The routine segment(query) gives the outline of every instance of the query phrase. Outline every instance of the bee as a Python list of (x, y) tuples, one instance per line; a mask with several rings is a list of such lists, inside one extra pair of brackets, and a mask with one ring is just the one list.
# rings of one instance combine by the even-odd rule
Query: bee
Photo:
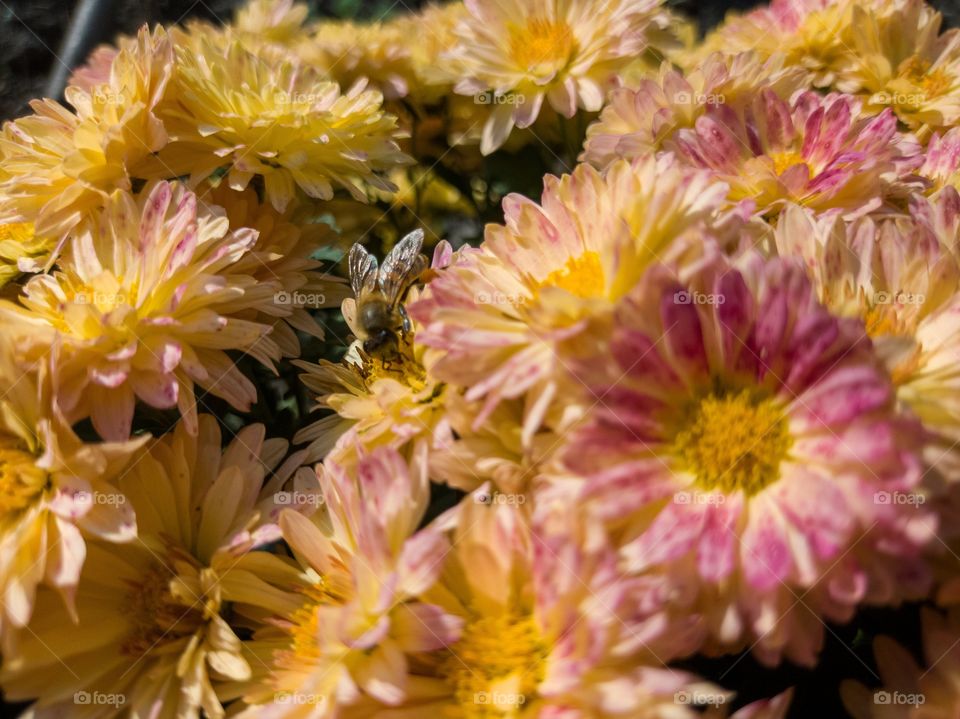
[(366, 354), (383, 358), (398, 353), (401, 342), (411, 330), (410, 320), (401, 302), (410, 287), (428, 267), (428, 260), (420, 251), (425, 233), (419, 229), (404, 236), (386, 256), (382, 266), (378, 267), (377, 259), (358, 243), (354, 244), (349, 253), (350, 280), (356, 303), (355, 324)]

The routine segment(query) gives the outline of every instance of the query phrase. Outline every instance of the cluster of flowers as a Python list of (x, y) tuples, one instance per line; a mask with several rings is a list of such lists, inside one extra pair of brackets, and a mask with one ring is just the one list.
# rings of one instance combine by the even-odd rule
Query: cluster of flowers
[[(674, 666), (682, 658), (750, 651), (762, 664), (817, 664), (827, 624), (849, 622), (860, 608), (926, 599), (924, 668), (891, 640), (876, 644), (883, 688), (844, 684), (843, 701), (859, 719), (957, 716), (960, 704), (960, 314), (960, 36), (921, 0), (782, 0), (724, 22), (702, 40), (657, 0), (466, 0), (367, 24), (308, 20), (307, 8), (287, 0), (252, 0), (230, 24), (144, 29), (96, 52), (70, 79), (65, 104), (42, 99), (0, 133), (0, 685), (8, 701), (33, 701), (29, 717), (280, 717), (514, 719), (783, 719), (790, 691), (734, 710), (734, 693)], [(434, 260), (402, 300), (409, 324), (395, 354), (379, 355), (354, 342), (342, 360), (307, 361), (304, 343), (324, 337), (322, 308), (338, 308), (360, 338), (362, 307), (324, 255), (362, 237), (394, 242), (406, 224), (426, 226)], [(437, 216), (477, 214), (476, 194), (499, 199), (483, 173), (489, 154), (509, 158), (531, 148), (578, 164), (543, 178), (540, 201), (509, 193), (478, 247), (440, 241)], [(232, 429), (207, 403), (247, 412), (263, 395), (244, 356), (274, 372), (292, 364), (327, 415), (284, 440), (254, 422)], [(143, 418), (175, 417), (172, 426), (146, 432)]]

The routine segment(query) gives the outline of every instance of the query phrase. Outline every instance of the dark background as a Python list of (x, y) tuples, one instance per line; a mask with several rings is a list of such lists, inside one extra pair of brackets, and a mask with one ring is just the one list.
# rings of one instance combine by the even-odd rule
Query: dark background
[[(873, 687), (879, 684), (871, 648), (873, 637), (882, 634), (891, 635), (920, 655), (919, 606), (913, 605), (896, 610), (865, 610), (848, 626), (829, 628), (819, 666), (812, 670), (785, 664), (774, 670), (765, 669), (749, 656), (736, 655), (714, 660), (696, 659), (682, 665), (738, 692), (737, 705), (773, 694), (794, 685), (797, 691), (789, 719), (837, 719), (845, 715), (837, 693), (839, 681), (851, 677)], [(28, 100), (46, 95), (51, 72), (63, 64), (58, 58), (70, 59), (62, 46), (70, 21), (80, 3), (75, 0), (0, 0), (0, 121), (28, 113)], [(118, 33), (132, 34), (144, 23), (174, 24), (192, 16), (216, 22), (227, 22), (242, 0), (102, 0), (108, 9), (95, 24), (96, 35), (87, 39), (90, 46), (109, 41)], [(390, 12), (403, 12), (420, 6), (420, 0), (307, 0), (312, 15), (348, 18), (378, 18)], [(746, 9), (758, 3), (747, 0), (667, 0), (673, 7), (697, 19), (702, 31), (717, 23), (729, 9)], [(960, 27), (960, 0), (935, 0), (931, 3), (943, 13), (948, 25)], [(21, 707), (0, 704), (0, 717), (15, 716)]]

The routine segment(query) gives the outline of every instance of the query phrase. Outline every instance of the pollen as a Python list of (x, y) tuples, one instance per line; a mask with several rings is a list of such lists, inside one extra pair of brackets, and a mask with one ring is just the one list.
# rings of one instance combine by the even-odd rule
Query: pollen
[(5, 515), (25, 509), (41, 494), (48, 481), (47, 474), (35, 465), (36, 456), (20, 448), (17, 443), (7, 440), (0, 440), (0, 511)]
[(173, 587), (176, 577), (172, 569), (156, 562), (139, 580), (132, 582), (124, 605), (124, 613), (130, 628), (120, 647), (121, 654), (138, 659), (161, 643), (172, 643), (180, 638), (194, 634), (204, 623), (201, 602), (188, 607), (174, 594)]
[(947, 72), (942, 68), (932, 69), (931, 63), (918, 55), (914, 55), (902, 62), (898, 68), (898, 74), (920, 89), (922, 97), (928, 100), (943, 95), (950, 89), (951, 81)]
[(780, 406), (771, 398), (763, 398), (748, 389), (735, 393), (715, 391), (705, 396), (691, 408), (674, 441), (673, 451), (684, 469), (694, 475), (697, 485), (704, 490), (731, 493), (742, 491), (750, 497), (776, 481), (780, 475), (780, 464), (788, 455), (792, 442), (787, 423)]
[(574, 52), (575, 42), (572, 30), (566, 23), (533, 17), (527, 20), (526, 25), (511, 26), (509, 36), (509, 54), (517, 65), (534, 73), (555, 71), (563, 67)]
[(578, 297), (585, 298), (590, 298), (602, 296), (605, 289), (605, 278), (599, 254), (593, 251), (588, 251), (577, 257), (571, 257), (563, 267), (550, 273), (541, 283), (541, 287), (554, 287), (562, 289)]
[(446, 679), (461, 710), (458, 715), (463, 719), (502, 719), (515, 713), (531, 702), (543, 677), (547, 650), (534, 620), (530, 615), (504, 614), (477, 618), (467, 624), (460, 639), (453, 647), (441, 666), (441, 673)]
[(781, 175), (790, 168), (796, 165), (805, 164), (805, 160), (798, 151), (791, 150), (779, 152), (773, 152), (769, 155), (773, 162), (774, 166), (774, 170), (777, 176)]

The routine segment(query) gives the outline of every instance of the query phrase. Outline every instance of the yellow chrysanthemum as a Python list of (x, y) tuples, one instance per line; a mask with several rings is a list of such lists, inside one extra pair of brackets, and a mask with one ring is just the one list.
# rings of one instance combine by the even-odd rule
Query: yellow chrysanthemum
[(0, 225), (0, 287), (24, 272), (31, 271), (39, 271), (42, 267), (44, 258), (49, 255), (56, 245), (53, 241), (37, 236), (32, 223), (9, 223)]
[[(136, 40), (125, 43), (112, 60), (108, 80), (101, 84), (73, 85), (66, 90), (66, 99), (77, 111), (72, 112), (52, 100), (34, 101), (33, 114), (5, 124), (0, 143), (6, 177), (0, 184), (0, 221), (34, 221), (37, 236), (59, 239), (93, 211), (102, 206), (107, 196), (116, 189), (130, 190), (132, 178), (141, 177), (142, 163), (166, 143), (167, 135), (155, 112), (164, 95), (172, 71), (173, 55), (172, 43), (163, 29), (159, 27), (152, 33), (142, 28)], [(171, 177), (176, 173), (166, 172), (163, 176)]]
[(300, 55), (311, 64), (335, 79), (342, 87), (348, 87), (362, 79), (368, 80), (371, 86), (381, 92), (386, 100), (393, 100), (405, 97), (414, 83), (411, 37), (403, 35), (399, 26), (384, 22), (356, 23), (346, 21), (332, 20), (319, 23), (311, 29), (310, 42), (300, 48)]
[(616, 72), (646, 47), (648, 40), (645, 33), (659, 12), (660, 0), (620, 0), (598, 4), (581, 0), (570, 2), (525, 0), (507, 6), (490, 0), (482, 0), (468, 5), (469, 14), (457, 27), (459, 42), (444, 59), (452, 74), (459, 78), (454, 90), (461, 94), (475, 96), (477, 102), (491, 105), (493, 109), (484, 127), (480, 150), (486, 155), (503, 145), (514, 126), (528, 127), (538, 118), (544, 99), (564, 117), (572, 117), (579, 108), (594, 112), (602, 106), (605, 92), (612, 86)]
[(94, 716), (153, 716), (158, 717), (225, 716), (217, 691), (219, 685), (244, 683), (252, 674), (241, 640), (227, 622), (229, 607), (224, 598), (224, 582), (245, 551), (280, 537), (277, 526), (262, 522), (274, 504), (260, 495), (264, 480), (286, 452), (284, 440), (265, 440), (263, 425), (247, 426), (221, 454), (221, 434), (214, 417), (203, 415), (195, 437), (182, 424), (154, 444), (118, 484), (138, 517), (138, 540), (123, 545), (92, 542), (76, 598), (76, 623), (59, 607), (47, 589), (39, 592), (36, 617), (20, 639), (17, 651), (5, 656), (0, 678), (5, 696), (16, 701), (40, 697), (36, 710), (74, 717), (79, 704), (88, 703), (102, 713)]
[[(709, 33), (701, 44), (680, 58), (682, 67), (693, 67), (714, 52), (733, 54), (749, 51), (757, 52), (763, 59), (783, 53), (788, 66), (799, 67), (809, 73), (813, 83), (819, 87), (832, 85), (836, 81), (838, 64), (850, 51), (848, 34), (851, 27), (854, 4), (863, 0), (774, 0), (767, 6), (763, 6), (744, 15), (731, 13), (721, 24)], [(864, 0), (877, 7), (884, 5), (878, 0)]]
[(34, 361), (17, 355), (13, 347), (22, 347), (27, 336), (46, 332), (42, 325), (5, 322), (0, 330), (0, 377), (5, 388), (0, 402), (0, 608), (0, 634), (6, 655), (15, 644), (12, 628), (24, 626), (32, 617), (38, 585), (47, 584), (63, 596), (70, 612), (74, 610), (74, 596), (86, 553), (85, 538), (95, 537), (107, 542), (131, 541), (137, 533), (134, 516), (121, 491), (111, 484), (121, 473), (143, 440), (111, 444), (84, 444), (57, 410), (44, 357)]
[(849, 49), (839, 64), (837, 88), (865, 96), (865, 112), (877, 112), (890, 106), (901, 121), (922, 134), (952, 127), (960, 116), (960, 31), (952, 30), (940, 34), (942, 16), (921, 0), (905, 0), (886, 6), (854, 5), (850, 27)]
[(72, 241), (57, 272), (35, 276), (24, 286), (21, 301), (27, 310), (5, 302), (1, 308), (4, 315), (41, 323), (58, 334), (58, 349), (53, 380), (61, 407), (72, 422), (89, 416), (101, 436), (119, 441), (129, 436), (136, 398), (158, 408), (178, 407), (188, 427), (196, 428), (195, 383), (239, 408), (247, 408), (256, 398), (256, 388), (236, 367), (225, 350), (242, 350), (269, 366), (281, 353), (270, 336), (270, 325), (237, 317), (258, 310), (266, 314), (274, 311), (273, 295), (282, 289), (279, 283), (259, 281), (234, 265), (250, 252), (258, 237), (249, 227), (230, 233), (222, 210), (198, 207), (196, 196), (181, 186), (162, 182), (137, 197), (118, 191), (107, 200), (101, 223), (84, 228)]
[[(323, 360), (318, 364), (294, 362), (307, 372), (300, 377), (306, 387), (316, 393), (319, 407), (333, 410), (334, 414), (319, 420), (300, 431), (294, 438), (295, 444), (310, 442), (307, 461), (315, 461), (327, 456), (342, 464), (351, 464), (356, 461), (358, 453), (380, 446), (402, 449), (418, 439), (429, 438), (437, 431), (444, 415), (442, 397), (445, 386), (427, 375), (419, 360), (405, 354), (403, 361), (387, 363), (365, 355), (354, 345), (343, 362), (336, 364)], [(422, 355), (422, 348), (417, 348), (416, 355)]]
[(330, 199), (335, 185), (344, 187), (360, 200), (365, 196), (357, 184), (360, 179), (388, 190), (391, 186), (378, 174), (406, 161), (396, 143), (396, 119), (382, 110), (380, 94), (357, 85), (343, 94), (337, 84), (323, 79), (322, 72), (287, 58), (265, 59), (232, 40), (223, 50), (205, 40), (196, 47), (177, 47), (176, 102), (167, 104), (161, 113), (173, 140), (160, 154), (154, 172), (190, 175), (192, 182), (201, 181), (220, 169), (227, 169), (227, 181), (233, 189), (244, 189), (255, 176), (262, 176), (267, 198), (281, 212), (295, 197), (296, 186), (310, 197)]
[(203, 188), (198, 190), (200, 202), (223, 208), (233, 231), (248, 229), (256, 230), (257, 238), (250, 251), (233, 266), (232, 272), (252, 276), (258, 282), (246, 292), (252, 309), (236, 316), (273, 327), (270, 336), (285, 357), (299, 357), (300, 345), (295, 329), (321, 339), (325, 333), (310, 311), (339, 305), (350, 291), (344, 280), (320, 270), (322, 263), (313, 258), (315, 252), (334, 243), (334, 234), (328, 225), (311, 221), (290, 209), (280, 213), (268, 203), (262, 203), (253, 188), (237, 191), (222, 183), (216, 188)]

